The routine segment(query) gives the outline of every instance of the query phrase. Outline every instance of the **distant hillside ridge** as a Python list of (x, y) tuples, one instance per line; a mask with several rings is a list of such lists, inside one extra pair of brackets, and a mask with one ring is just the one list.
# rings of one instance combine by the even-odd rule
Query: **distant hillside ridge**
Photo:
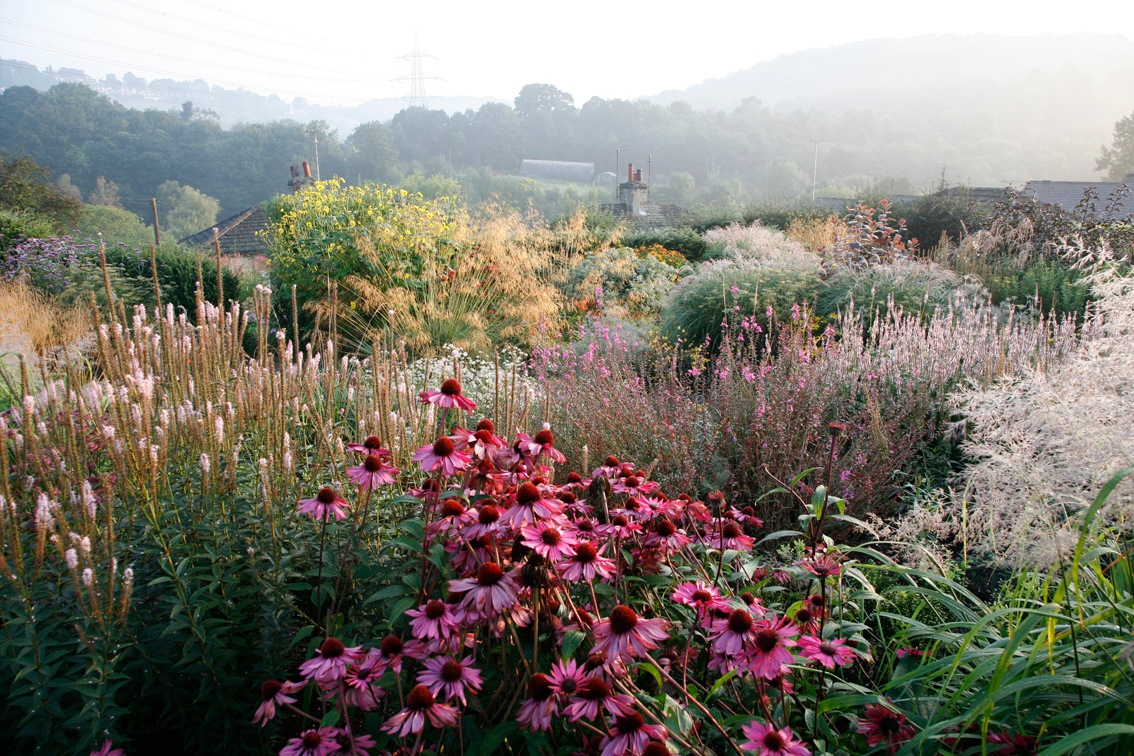
[(1003, 83), (1046, 76), (1055, 77), (1073, 72), (1115, 90), (1114, 96), (1130, 99), (1130, 83), (1134, 78), (1134, 41), (1122, 35), (1079, 34), (1020, 37), (985, 34), (963, 35), (929, 35), (898, 39), (876, 39), (786, 54), (718, 79), (711, 79), (683, 90), (667, 90), (646, 99), (664, 106), (681, 100), (695, 108), (730, 111), (753, 96), (772, 109), (859, 107), (878, 106), (878, 101), (862, 100), (863, 93), (915, 89), (942, 85)]

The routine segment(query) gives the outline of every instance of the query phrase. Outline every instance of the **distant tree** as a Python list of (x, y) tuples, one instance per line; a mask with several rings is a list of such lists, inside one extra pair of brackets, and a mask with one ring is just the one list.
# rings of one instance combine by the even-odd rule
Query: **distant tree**
[(73, 183), (69, 174), (64, 173), (56, 179), (55, 184), (59, 191), (71, 198), (81, 202), (82, 200), (82, 194), (79, 188)]
[(103, 205), (87, 205), (83, 209), (79, 224), (73, 235), (79, 240), (99, 241), (101, 233), (101, 240), (109, 244), (119, 242), (135, 247), (144, 248), (154, 241), (152, 227), (145, 225), (134, 213), (120, 208)]
[(83, 204), (63, 192), (51, 181), (50, 171), (37, 163), (29, 156), (14, 156), (0, 152), (0, 207), (45, 217), (62, 230), (69, 229), (78, 219)]
[(390, 128), (386, 124), (376, 121), (372, 121), (358, 126), (348, 138), (346, 143), (348, 162), (351, 178), (359, 177), (370, 180), (389, 181), (393, 179), (396, 173), (398, 158)]
[(115, 207), (121, 207), (118, 186), (114, 181), (106, 179), (104, 176), (98, 176), (95, 183), (95, 187), (88, 195), (87, 202), (91, 205), (97, 205)]
[(1115, 124), (1113, 135), (1113, 142), (1111, 147), (1102, 147), (1100, 155), (1096, 162), (1096, 171), (1106, 171), (1109, 179), (1117, 181), (1134, 172), (1134, 112), (1132, 114), (1121, 119)]
[(181, 239), (203, 230), (215, 224), (220, 206), (219, 201), (189, 186), (183, 186), (176, 181), (168, 180), (159, 185), (156, 195), (159, 211), (159, 222), (164, 233), (174, 239)]
[(811, 183), (810, 178), (791, 158), (780, 158), (771, 163), (762, 173), (759, 187), (762, 198), (767, 200), (778, 199), (782, 200), (799, 196)]
[(521, 125), (515, 111), (505, 103), (486, 103), (479, 108), (473, 117), (470, 129), (468, 150), (476, 165), (483, 165), (498, 170), (516, 173), (521, 158)]
[(439, 156), (444, 155), (448, 148), (447, 137), (448, 116), (443, 110), (432, 110), (416, 106), (399, 111), (391, 120), (389, 124), (397, 151), (403, 163), (415, 163), (424, 166)]
[(695, 193), (695, 180), (692, 174), (681, 170), (670, 175), (668, 185), (659, 188), (656, 194), (659, 198), (682, 207), (688, 208), (693, 204)]
[(520, 117), (524, 118), (539, 112), (550, 112), (571, 111), (575, 110), (573, 96), (549, 84), (532, 83), (524, 86), (514, 101), (516, 114)]

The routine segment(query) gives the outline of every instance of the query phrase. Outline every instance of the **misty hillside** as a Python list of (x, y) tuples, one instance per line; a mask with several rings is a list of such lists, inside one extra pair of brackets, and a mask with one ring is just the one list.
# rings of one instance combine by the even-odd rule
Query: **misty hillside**
[[(1120, 35), (1078, 34), (1061, 36), (1013, 37), (985, 34), (961, 35), (931, 35), (900, 39), (876, 39), (782, 55), (747, 69), (680, 90), (668, 90), (647, 99), (662, 105), (683, 101), (699, 109), (731, 110), (752, 96), (774, 110), (884, 107), (886, 102), (907, 91), (934, 93), (973, 91), (979, 93), (1013, 84), (1031, 88), (1041, 83), (1071, 94), (1076, 87), (1086, 87), (1105, 100), (1121, 101), (1118, 113), (1129, 107), (1130, 83), (1134, 78), (1134, 42)], [(963, 100), (947, 102), (950, 107), (966, 107)]]

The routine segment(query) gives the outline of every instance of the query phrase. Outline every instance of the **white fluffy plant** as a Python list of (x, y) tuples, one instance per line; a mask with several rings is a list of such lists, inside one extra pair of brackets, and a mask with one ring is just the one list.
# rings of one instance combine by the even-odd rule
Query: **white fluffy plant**
[[(1080, 522), (1076, 515), (1089, 506), (1104, 483), (1118, 470), (1134, 462), (1134, 273), (1119, 274), (1108, 249), (1086, 250), (1080, 244), (1067, 247), (1069, 257), (1092, 264), (1094, 271), (1088, 280), (1098, 298), (1084, 323), (1079, 351), (1050, 370), (1007, 379), (985, 389), (970, 389), (955, 397), (969, 434), (962, 448), (975, 462), (966, 469), (967, 494), (958, 514), (969, 546), (1008, 564), (1045, 566), (1065, 560), (1073, 549)], [(1096, 521), (1101, 525), (1129, 529), (1134, 519), (1134, 479), (1127, 478), (1110, 497)]]
[(765, 267), (797, 270), (822, 274), (822, 259), (797, 241), (787, 238), (783, 232), (762, 226), (758, 220), (747, 226), (734, 223), (709, 230), (704, 235), (708, 258), (720, 258), (736, 260)]

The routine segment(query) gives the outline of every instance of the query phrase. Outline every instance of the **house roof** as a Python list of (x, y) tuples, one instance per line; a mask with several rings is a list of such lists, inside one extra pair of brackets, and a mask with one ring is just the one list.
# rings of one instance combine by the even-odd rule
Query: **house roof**
[(959, 197), (974, 203), (991, 204), (1004, 201), (1006, 196), (1005, 188), (1001, 187), (950, 186), (944, 190), (945, 195), (951, 197)]
[(270, 227), (263, 205), (257, 205), (221, 221), (209, 228), (180, 240), (179, 244), (193, 248), (213, 250), (214, 228), (219, 238), (222, 254), (250, 256), (265, 254), (268, 248), (268, 240), (265, 233)]
[[(1134, 212), (1134, 198), (1123, 182), (1084, 182), (1043, 180), (1026, 182), (1022, 193), (1027, 197), (1032, 197), (1039, 203), (1056, 206), (1068, 212), (1076, 212), (1087, 192), (1093, 192), (1096, 198), (1094, 212), (1102, 220), (1121, 221), (1127, 220)], [(1118, 200), (1112, 204), (1112, 197)]]
[(592, 182), (595, 171), (595, 163), (546, 160), (525, 159), (521, 160), (520, 177), (555, 179), (582, 182)]
[(640, 210), (637, 214), (633, 213), (626, 203), (605, 204), (601, 207), (620, 219), (628, 222), (629, 226), (638, 231), (645, 230), (662, 230), (674, 228), (679, 228), (688, 223), (688, 213), (674, 204), (646, 202), (642, 204)]

